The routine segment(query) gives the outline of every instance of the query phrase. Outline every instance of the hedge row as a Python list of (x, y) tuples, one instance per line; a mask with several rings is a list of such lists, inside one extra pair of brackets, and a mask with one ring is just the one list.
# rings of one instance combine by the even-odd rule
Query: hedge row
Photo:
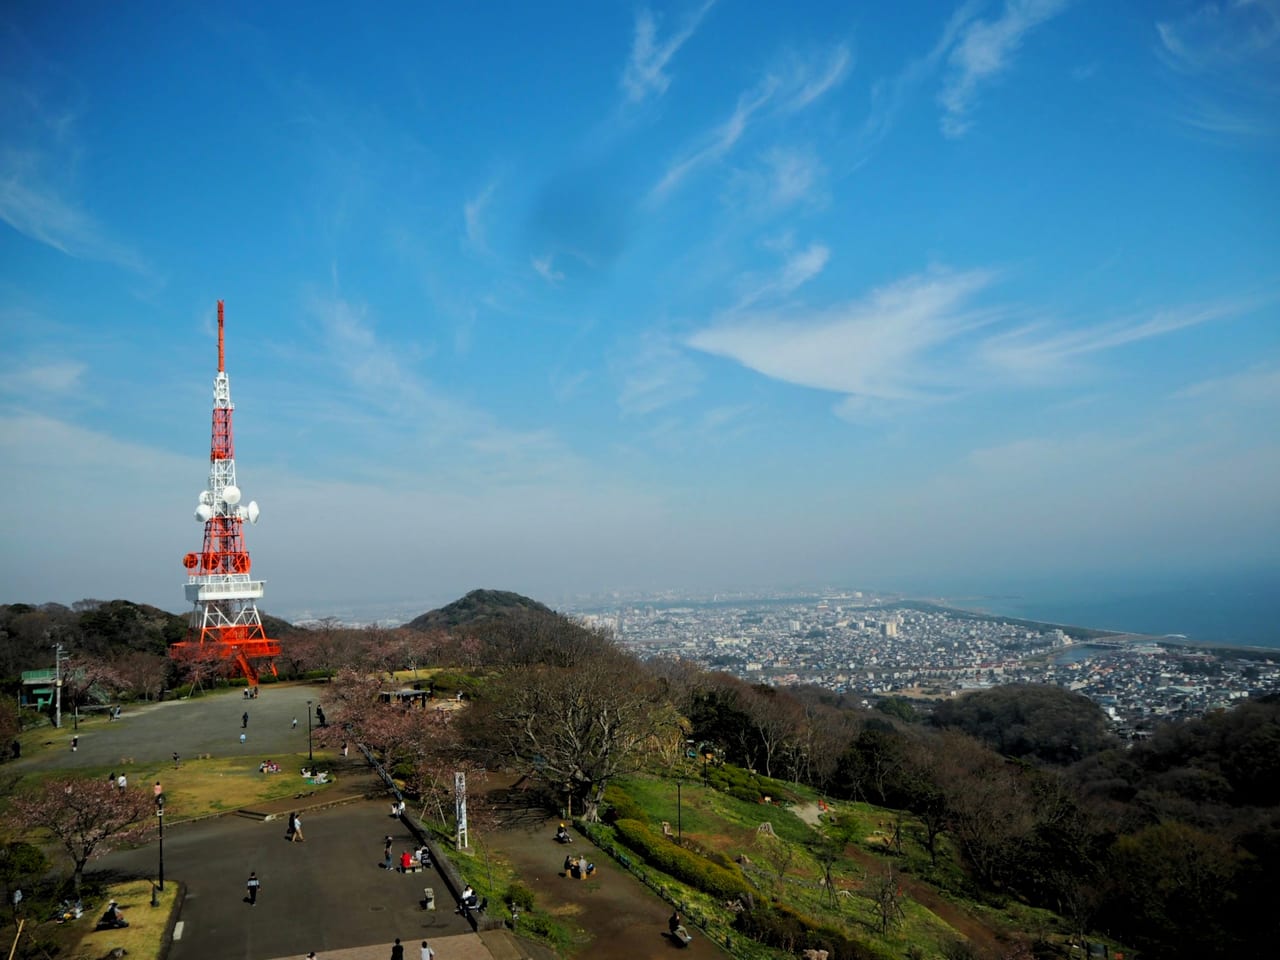
[(850, 939), (840, 930), (823, 925), (782, 905), (775, 905), (742, 912), (735, 917), (733, 925), (736, 930), (756, 941), (794, 954), (810, 949), (827, 951), (828, 960), (889, 960), (890, 955), (875, 946)]
[(653, 832), (636, 820), (623, 818), (617, 821), (615, 826), (619, 839), (628, 847), (639, 854), (653, 867), (718, 899), (746, 898), (755, 895), (750, 885), (741, 874), (716, 865), (680, 847), (669, 839)]

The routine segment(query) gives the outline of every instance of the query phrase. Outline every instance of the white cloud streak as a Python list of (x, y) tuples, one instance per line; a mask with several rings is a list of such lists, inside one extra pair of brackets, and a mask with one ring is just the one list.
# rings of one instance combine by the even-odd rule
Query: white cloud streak
[(842, 44), (833, 50), (825, 64), (817, 65), (811, 62), (799, 62), (779, 71), (766, 74), (755, 87), (740, 94), (732, 114), (703, 137), (702, 144), (671, 165), (650, 193), (651, 199), (661, 200), (692, 173), (727, 156), (748, 131), (751, 125), (763, 117), (776, 118), (795, 113), (811, 106), (836, 86), (845, 75), (852, 57)]
[(639, 103), (651, 96), (661, 96), (670, 85), (670, 78), (665, 72), (670, 61), (684, 44), (691, 38), (705, 16), (714, 4), (715, 0), (708, 0), (687, 17), (679, 29), (666, 39), (659, 39), (657, 19), (647, 7), (637, 13), (630, 57), (622, 75), (621, 84), (630, 102)]
[(918, 369), (924, 355), (987, 320), (982, 313), (966, 306), (968, 300), (991, 283), (991, 274), (982, 270), (965, 273), (941, 273), (912, 277), (872, 292), (868, 297), (799, 317), (783, 312), (758, 315), (701, 330), (686, 339), (688, 347), (731, 359), (772, 378), (803, 386), (868, 397), (900, 400), (921, 397), (920, 386), (926, 379)]
[(566, 275), (562, 272), (554, 269), (552, 253), (541, 257), (531, 257), (531, 264), (536, 272), (548, 282), (554, 285), (563, 281)]
[(465, 234), (468, 242), (476, 251), (487, 252), (487, 244), (485, 215), (496, 189), (496, 183), (490, 183), (476, 196), (464, 203), (464, 216)]
[(110, 238), (88, 213), (64, 199), (54, 187), (40, 179), (35, 158), (22, 156), (11, 150), (0, 152), (0, 218), (19, 233), (73, 258), (111, 263), (137, 273), (146, 273), (148, 269), (142, 257), (126, 245)]
[(956, 138), (961, 136), (971, 127), (970, 114), (981, 87), (993, 80), (1007, 69), (1029, 31), (1060, 13), (1067, 5), (1067, 0), (1006, 0), (1002, 14), (994, 20), (980, 19), (967, 23), (948, 57), (950, 73), (938, 98), (944, 110), (941, 125), (945, 137)]

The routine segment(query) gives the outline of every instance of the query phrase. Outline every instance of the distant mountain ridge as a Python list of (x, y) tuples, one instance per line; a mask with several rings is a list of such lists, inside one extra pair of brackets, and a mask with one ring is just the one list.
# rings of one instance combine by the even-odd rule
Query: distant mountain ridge
[(407, 628), (423, 631), (454, 628), (474, 625), (478, 623), (533, 614), (554, 617), (559, 616), (552, 609), (537, 601), (514, 592), (489, 589), (476, 589), (457, 600), (441, 608), (425, 613), (406, 623)]

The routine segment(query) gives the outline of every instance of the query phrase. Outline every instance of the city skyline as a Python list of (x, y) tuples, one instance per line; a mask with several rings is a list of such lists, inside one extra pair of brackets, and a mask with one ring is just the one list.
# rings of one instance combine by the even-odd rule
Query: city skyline
[(17, 491), (0, 527), (0, 603), (122, 598), (184, 610), (182, 555), (201, 543), (193, 512), (208, 471), (210, 388), (216, 368), (215, 301), (225, 299), (239, 486), (263, 511), (245, 537), (271, 613), (431, 609), (482, 586), (548, 599), (590, 594), (763, 589), (822, 584), (919, 594), (999, 591), (1008, 583), (1111, 581), (1147, 590), (1192, 577), (1280, 572), (1280, 106), (1280, 10), (1273, 1), (1129, 8), (1051, 0), (921, 5), (867, 13), (814, 3), (721, 2), (424, 11), (406, 3), (364, 17), (343, 6), (125, 9), (23, 7), (4, 13), (0, 154), (0, 451)]

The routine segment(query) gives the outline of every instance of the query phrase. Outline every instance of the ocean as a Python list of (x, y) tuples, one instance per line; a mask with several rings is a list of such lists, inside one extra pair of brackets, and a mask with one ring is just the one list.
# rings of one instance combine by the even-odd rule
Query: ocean
[(1250, 575), (1227, 579), (1201, 578), (1151, 582), (1127, 589), (1113, 582), (1088, 585), (1063, 582), (1026, 586), (996, 595), (988, 594), (950, 595), (945, 598), (947, 605), (1025, 619), (1116, 631), (1160, 635), (1181, 635), (1192, 641), (1280, 649), (1280, 575)]

